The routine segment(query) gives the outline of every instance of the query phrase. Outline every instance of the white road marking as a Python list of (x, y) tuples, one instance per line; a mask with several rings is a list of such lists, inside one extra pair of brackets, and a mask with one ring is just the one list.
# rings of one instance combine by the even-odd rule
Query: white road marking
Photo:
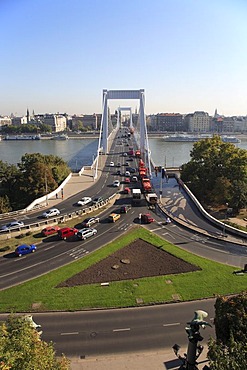
[(78, 332), (70, 332), (66, 333), (62, 333), (60, 334), (61, 336), (70, 335), (77, 335), (80, 333)]
[(119, 332), (126, 331), (130, 331), (130, 328), (123, 328), (121, 329), (113, 329), (113, 332)]
[(164, 327), (174, 326), (181, 325), (181, 323), (171, 323), (169, 324), (163, 324), (163, 328)]

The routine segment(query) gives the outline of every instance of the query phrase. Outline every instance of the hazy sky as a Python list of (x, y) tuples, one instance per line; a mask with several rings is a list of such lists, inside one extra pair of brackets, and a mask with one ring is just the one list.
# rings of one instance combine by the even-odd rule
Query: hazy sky
[[(65, 112), (69, 114), (84, 114), (100, 113), (102, 109), (102, 90), (145, 89), (146, 114), (165, 112), (191, 113), (197, 110), (204, 110), (213, 116), (215, 108), (223, 115), (247, 115), (247, 0), (0, 0), (0, 115), (15, 114), (24, 115), (28, 106), (30, 112), (41, 113)], [(122, 101), (110, 102), (111, 111), (117, 107), (139, 107), (138, 101)]]

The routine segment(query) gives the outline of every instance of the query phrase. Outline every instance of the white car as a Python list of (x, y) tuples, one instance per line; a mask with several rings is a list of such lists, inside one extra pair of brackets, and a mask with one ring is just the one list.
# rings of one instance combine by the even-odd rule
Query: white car
[(125, 172), (125, 176), (130, 177), (130, 173), (131, 172), (127, 171)]
[(51, 209), (50, 209), (43, 213), (42, 216), (43, 218), (47, 218), (56, 216), (60, 215), (60, 211), (58, 209), (54, 208), (53, 208)]
[(119, 187), (120, 185), (120, 181), (119, 180), (115, 180), (113, 183), (113, 187)]
[(112, 167), (114, 167), (114, 162), (110, 162), (109, 166)]
[(79, 201), (77, 203), (78, 206), (83, 206), (91, 202), (92, 202), (92, 198), (90, 197), (84, 197)]
[(77, 235), (78, 239), (85, 240), (90, 237), (97, 234), (97, 230), (95, 229), (89, 228), (85, 228), (87, 229), (82, 229), (77, 232)]
[(12, 222), (2, 226), (0, 229), (0, 231), (7, 231), (11, 229), (20, 228), (18, 227), (24, 226), (24, 223), (21, 221), (14, 221)]

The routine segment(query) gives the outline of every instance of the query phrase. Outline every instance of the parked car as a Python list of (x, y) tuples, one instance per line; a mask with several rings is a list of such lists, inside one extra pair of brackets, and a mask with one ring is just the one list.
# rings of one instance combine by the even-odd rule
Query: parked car
[(120, 175), (121, 177), (121, 171), (119, 170), (117, 170), (116, 175)]
[(124, 175), (129, 177), (130, 176), (130, 172), (128, 171), (127, 171), (124, 173), (126, 174)]
[(97, 229), (88, 228), (84, 228), (84, 229), (79, 230), (77, 234), (78, 239), (85, 240), (90, 237), (97, 234)]
[(110, 162), (109, 166), (112, 167), (114, 167), (114, 162)]
[(117, 164), (117, 167), (121, 167), (121, 163), (119, 161)]
[(125, 193), (123, 194), (130, 194), (131, 192), (130, 188), (129, 187), (125, 187), (123, 192)]
[(126, 177), (128, 178), (125, 178), (124, 182), (127, 184), (131, 183), (130, 182), (130, 178)]
[(96, 223), (99, 223), (100, 220), (99, 217), (89, 217), (91, 218), (87, 218), (82, 222), (82, 226), (85, 227), (92, 227), (90, 226)]
[(120, 207), (120, 213), (127, 213), (130, 209), (131, 211), (131, 206), (129, 205), (124, 205)]
[(78, 207), (79, 206), (83, 206), (87, 204), (92, 202), (92, 198), (90, 197), (83, 197), (82, 199), (77, 202)]
[(24, 223), (21, 221), (14, 221), (9, 223), (5, 225), (3, 225), (0, 229), (0, 231), (6, 231), (17, 228), (24, 226)]
[(60, 229), (60, 227), (55, 225), (56, 226), (49, 226), (45, 228), (41, 231), (41, 234), (44, 236), (48, 236), (54, 234), (56, 234)]
[(51, 208), (53, 209), (50, 209), (43, 213), (42, 216), (43, 218), (47, 218), (56, 216), (60, 215), (60, 211), (56, 208)]
[(113, 187), (119, 187), (120, 185), (120, 181), (119, 180), (115, 180), (113, 183)]
[(29, 245), (25, 244), (18, 246), (15, 250), (15, 255), (18, 255), (16, 256), (21, 257), (23, 255), (35, 252), (37, 248), (36, 247), (34, 244)]
[(101, 196), (97, 197), (96, 196), (93, 200), (93, 204), (95, 205), (103, 201), (105, 199)]
[(137, 176), (132, 176), (132, 180), (131, 178), (132, 182), (137, 182), (138, 180)]
[(129, 155), (125, 152), (126, 153), (123, 153), (124, 158), (125, 157)]
[(65, 227), (58, 230), (58, 237), (61, 239), (66, 240), (66, 239), (71, 237), (77, 234), (78, 230), (79, 229), (73, 228)]

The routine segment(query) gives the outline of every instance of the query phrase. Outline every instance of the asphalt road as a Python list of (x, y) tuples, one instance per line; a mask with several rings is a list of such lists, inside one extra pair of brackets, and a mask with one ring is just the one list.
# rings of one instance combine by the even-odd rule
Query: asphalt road
[[(207, 311), (210, 319), (214, 316), (213, 300), (205, 300), (198, 302), (191, 302), (133, 309), (64, 313), (49, 313), (35, 314), (34, 318), (43, 328), (43, 340), (54, 341), (58, 354), (63, 352), (70, 356), (88, 356), (100, 354), (128, 352), (170, 347), (176, 342), (185, 346), (187, 342), (187, 336), (184, 329), (186, 322), (192, 319), (194, 310), (199, 309)], [(87, 241), (56, 241), (54, 237), (46, 238), (35, 253), (26, 257), (18, 258), (0, 258), (0, 290), (35, 277), (73, 261), (99, 248), (99, 240), (102, 246), (128, 230), (141, 210), (137, 207), (121, 217), (121, 221), (111, 225), (104, 221), (110, 211), (106, 210), (100, 215), (101, 221), (97, 226), (98, 234)], [(241, 267), (247, 262), (246, 248), (221, 240), (217, 240), (203, 236), (192, 230), (185, 229), (175, 223), (165, 226), (163, 214), (158, 211), (154, 216), (156, 221), (152, 224), (145, 226), (151, 231), (179, 246), (193, 253), (221, 262)], [(62, 202), (59, 207), (63, 214), (75, 209), (74, 203), (83, 196), (95, 196), (102, 195), (107, 197), (117, 191), (111, 186), (113, 181), (119, 177), (107, 166), (104, 170), (100, 179), (89, 189)], [(108, 162), (121, 160), (124, 164), (126, 159), (120, 155), (120, 148), (113, 146)], [(130, 201), (127, 196), (122, 196), (116, 201), (111, 210), (118, 209), (120, 205)], [(183, 215), (195, 214), (197, 218), (193, 219), (193, 223), (201, 223), (201, 217), (187, 206)], [(37, 219), (39, 213), (34, 213), (25, 221), (30, 223)], [(207, 328), (205, 332), (205, 340), (209, 334), (213, 334), (213, 329)], [(0, 319), (5, 319), (6, 315), (0, 315)], [(142, 207), (141, 213), (147, 208)]]

